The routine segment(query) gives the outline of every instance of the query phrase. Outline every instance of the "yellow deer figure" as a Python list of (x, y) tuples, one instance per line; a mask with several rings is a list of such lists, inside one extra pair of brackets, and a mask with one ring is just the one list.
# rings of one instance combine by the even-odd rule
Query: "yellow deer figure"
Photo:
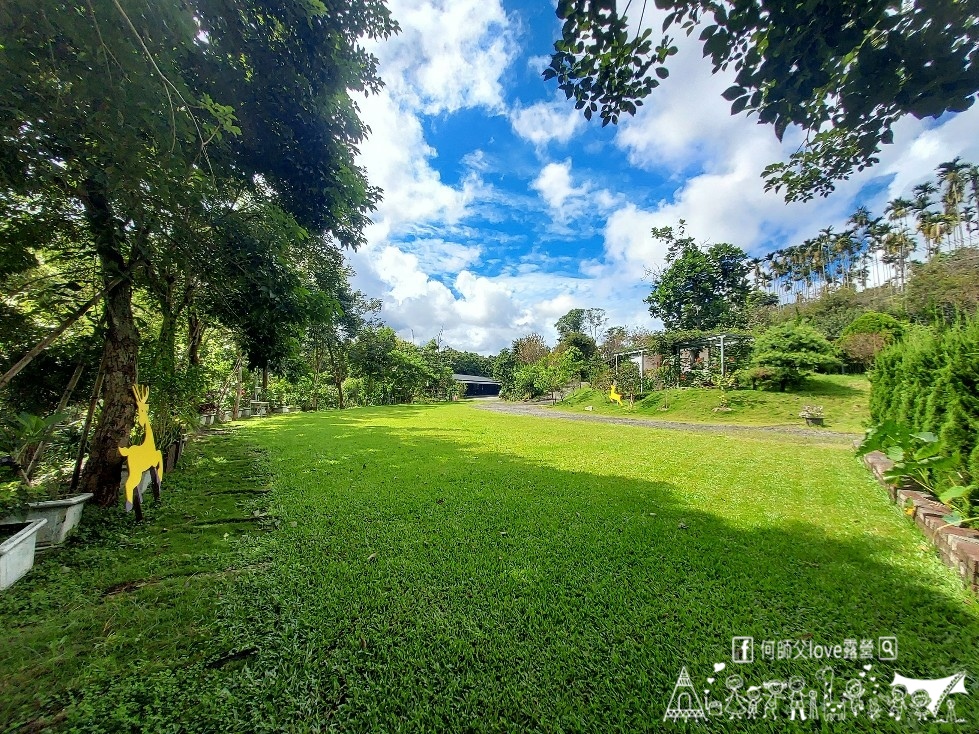
[(622, 396), (616, 390), (616, 384), (617, 383), (613, 382), (610, 390), (609, 397), (611, 401), (618, 402), (619, 405), (622, 406)]
[[(126, 510), (131, 510), (134, 506), (134, 491), (139, 487), (144, 471), (155, 470), (153, 481), (155, 498), (159, 498), (159, 489), (163, 476), (163, 462), (162, 453), (156, 448), (148, 411), (149, 387), (134, 386), (132, 390), (136, 400), (137, 407), (136, 422), (144, 429), (144, 439), (142, 444), (119, 448), (120, 454), (127, 459), (128, 475), (125, 487)], [(135, 504), (137, 520), (142, 518), (141, 506), (142, 502), (141, 491), (136, 491), (135, 496)]]

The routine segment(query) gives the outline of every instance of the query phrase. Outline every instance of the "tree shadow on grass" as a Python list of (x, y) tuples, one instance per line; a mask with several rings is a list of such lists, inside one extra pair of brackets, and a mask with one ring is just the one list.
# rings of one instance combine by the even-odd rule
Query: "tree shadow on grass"
[(867, 397), (868, 393), (867, 389), (862, 390), (849, 385), (811, 377), (806, 379), (800, 388), (790, 391), (796, 394), (804, 394), (811, 395), (815, 397), (831, 397), (850, 398)]
[[(897, 662), (834, 660), (837, 699), (850, 678), (886, 689), (895, 672), (914, 678), (940, 678), (961, 670), (979, 674), (979, 617), (930, 558), (922, 556), (920, 569), (906, 562), (912, 544), (876, 535), (833, 537), (816, 522), (744, 527), (685, 501), (686, 486), (550, 467), (493, 449), (459, 427), (365, 426), (362, 414), (333, 414), (283, 423), (274, 440), (273, 462), (280, 474), (275, 495), (284, 526), (269, 537), (275, 561), (267, 573), (244, 578), (222, 599), (222, 618), (212, 624), (216, 648), (256, 650), (240, 668), (179, 668), (153, 698), (143, 690), (156, 679), (110, 682), (92, 707), (73, 711), (83, 722), (111, 716), (120, 701), (137, 699), (148, 717), (163, 710), (202, 729), (244, 730), (331, 727), (356, 731), (636, 731), (659, 730), (680, 669), (686, 666), (701, 696), (726, 701), (728, 676), (739, 674), (747, 686), (801, 675), (809, 687), (821, 687), (824, 659), (762, 660), (762, 640), (833, 646), (850, 639), (898, 638)], [(812, 731), (820, 726), (789, 721), (787, 706), (776, 721), (714, 719), (692, 731)], [(906, 731), (908, 723), (851, 718), (833, 725), (832, 731)], [(753, 636), (755, 662), (737, 666), (732, 660), (732, 637)], [(959, 718), (979, 722), (979, 708), (972, 696), (955, 696)], [(727, 665), (712, 685), (707, 681), (721, 661)]]

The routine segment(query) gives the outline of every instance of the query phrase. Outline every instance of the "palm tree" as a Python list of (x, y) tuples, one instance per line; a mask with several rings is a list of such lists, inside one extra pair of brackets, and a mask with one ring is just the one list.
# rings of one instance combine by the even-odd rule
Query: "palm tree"
[(963, 213), (968, 222), (968, 229), (970, 237), (970, 244), (971, 246), (973, 232), (979, 231), (979, 165), (972, 164), (968, 166), (966, 173), (971, 189), (972, 198), (971, 217)]
[(965, 198), (965, 190), (966, 178), (969, 165), (961, 162), (961, 158), (957, 155), (953, 160), (940, 164), (937, 170), (938, 181), (943, 185), (942, 198), (950, 234), (958, 230), (960, 247), (964, 244), (964, 233), (962, 227), (962, 219), (959, 208)]
[(935, 231), (933, 219), (936, 214), (929, 209), (934, 203), (932, 197), (938, 190), (936, 184), (926, 182), (913, 187), (914, 198), (912, 208), (915, 214), (918, 229), (925, 239), (927, 260), (930, 261), (934, 253), (932, 243), (936, 241), (934, 237)]
[(895, 250), (894, 254), (899, 271), (899, 281), (902, 291), (905, 284), (907, 263), (914, 249), (914, 243), (908, 227), (908, 218), (912, 211), (914, 204), (911, 200), (899, 197), (889, 202), (885, 210), (889, 221), (901, 221), (901, 229), (891, 237), (891, 242)]

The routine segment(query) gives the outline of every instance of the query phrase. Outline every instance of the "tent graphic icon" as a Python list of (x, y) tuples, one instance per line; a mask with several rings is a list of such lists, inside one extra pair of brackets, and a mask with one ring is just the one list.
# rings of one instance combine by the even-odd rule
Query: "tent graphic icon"
[(674, 688), (663, 721), (681, 719), (685, 720), (692, 719), (706, 719), (706, 715), (699, 697), (685, 667), (683, 667)]

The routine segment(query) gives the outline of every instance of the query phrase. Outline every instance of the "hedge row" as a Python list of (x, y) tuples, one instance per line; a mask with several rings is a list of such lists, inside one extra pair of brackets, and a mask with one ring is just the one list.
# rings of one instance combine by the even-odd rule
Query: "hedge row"
[(939, 332), (923, 327), (912, 328), (901, 341), (889, 347), (879, 355), (872, 373), (871, 416), (875, 423), (890, 420), (906, 425), (913, 431), (931, 431), (940, 437), (944, 453), (955, 457), (961, 483), (979, 482), (979, 317), (973, 316)]

